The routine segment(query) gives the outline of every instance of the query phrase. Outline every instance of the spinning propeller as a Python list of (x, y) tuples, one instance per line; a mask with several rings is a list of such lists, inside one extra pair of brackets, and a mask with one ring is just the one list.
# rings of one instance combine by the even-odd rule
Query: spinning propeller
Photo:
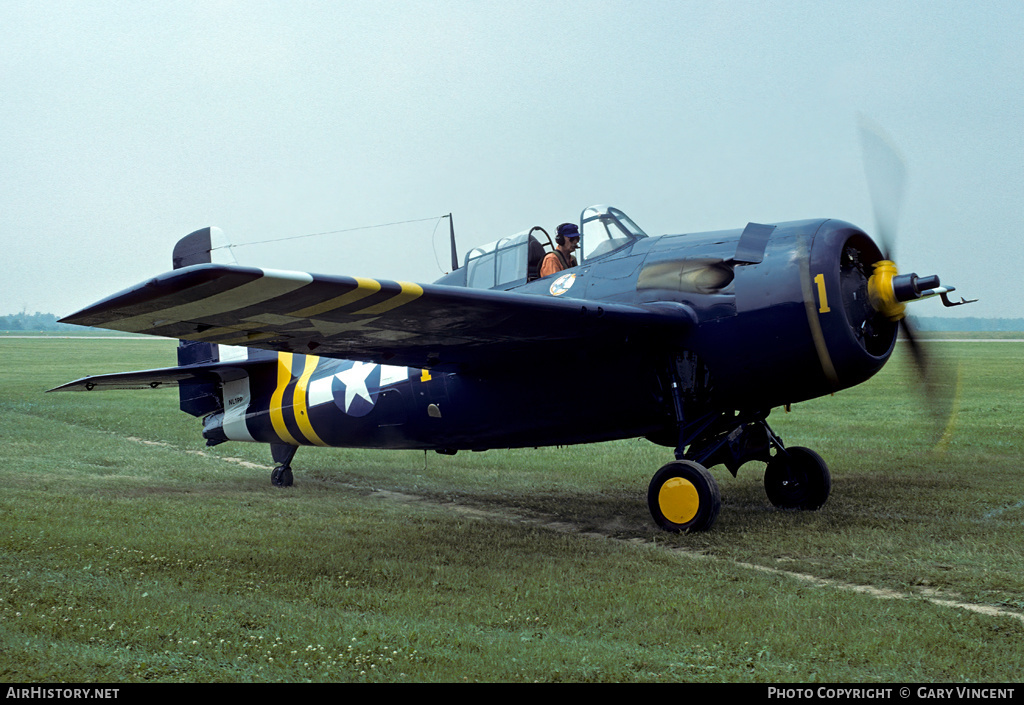
[(867, 283), (870, 304), (881, 315), (901, 326), (924, 391), (928, 408), (947, 432), (952, 424), (959, 385), (957, 374), (935, 355), (926, 351), (905, 315), (906, 303), (938, 295), (946, 306), (961, 305), (972, 301), (951, 302), (947, 296), (955, 287), (942, 287), (937, 275), (900, 274), (894, 260), (893, 249), (906, 180), (905, 162), (897, 149), (879, 126), (860, 115), (859, 130), (863, 150), (865, 171), (876, 223), (876, 239), (883, 256), (882, 260), (874, 264), (874, 272)]

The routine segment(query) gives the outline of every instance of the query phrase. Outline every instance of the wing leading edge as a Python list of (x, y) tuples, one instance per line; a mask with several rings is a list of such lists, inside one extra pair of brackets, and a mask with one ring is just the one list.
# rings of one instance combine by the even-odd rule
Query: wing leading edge
[(202, 264), (175, 270), (123, 291), (67, 317), (64, 322), (128, 332), (221, 344), (415, 367), (444, 368), (483, 366), (559, 343), (583, 343), (598, 336), (683, 335), (697, 322), (693, 310), (682, 304), (616, 304), (561, 297), (285, 271), (216, 264)]

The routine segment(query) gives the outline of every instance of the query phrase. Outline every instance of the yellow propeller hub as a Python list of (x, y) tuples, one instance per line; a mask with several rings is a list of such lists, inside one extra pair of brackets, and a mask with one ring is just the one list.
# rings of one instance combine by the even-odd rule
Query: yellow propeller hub
[(882, 260), (874, 264), (874, 272), (868, 281), (868, 295), (871, 306), (892, 321), (901, 320), (905, 315), (906, 304), (897, 299), (893, 283), (893, 278), (899, 274), (894, 262), (887, 260)]

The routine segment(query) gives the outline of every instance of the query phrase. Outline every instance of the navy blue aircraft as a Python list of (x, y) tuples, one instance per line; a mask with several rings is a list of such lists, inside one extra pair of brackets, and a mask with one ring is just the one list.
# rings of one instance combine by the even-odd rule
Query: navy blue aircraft
[[(174, 247), (173, 269), (67, 317), (64, 322), (180, 339), (177, 367), (85, 377), (58, 390), (133, 389), (178, 385), (181, 409), (201, 419), (207, 445), (240, 440), (269, 444), (274, 462), (273, 485), (292, 485), (291, 462), (299, 446), (434, 450), (445, 455), (467, 450), (578, 444), (641, 437), (675, 449), (675, 459), (655, 473), (647, 498), (656, 524), (669, 531), (700, 531), (713, 526), (721, 506), (718, 484), (706, 468), (723, 464), (733, 475), (748, 460), (768, 463), (763, 480), (769, 501), (778, 507), (816, 510), (826, 502), (832, 484), (826, 463), (811, 449), (785, 446), (766, 421), (771, 410), (852, 387), (872, 377), (892, 355), (906, 302), (937, 296), (953, 306), (937, 277), (900, 274), (868, 234), (848, 223), (832, 219), (749, 225), (738, 230), (650, 237), (619, 209), (594, 205), (580, 214), (580, 263), (542, 279), (540, 260), (557, 247), (541, 226), (469, 251), (461, 265), (432, 285), (286, 271), (216, 263), (219, 231), (209, 227), (186, 236)], [(574, 374), (556, 373), (568, 361)]]

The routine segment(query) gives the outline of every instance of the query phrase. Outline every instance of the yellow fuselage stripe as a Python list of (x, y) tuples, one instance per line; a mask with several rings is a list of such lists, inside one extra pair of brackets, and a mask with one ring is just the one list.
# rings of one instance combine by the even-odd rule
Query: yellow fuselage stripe
[(307, 400), (307, 393), (309, 382), (318, 364), (319, 358), (315, 356), (305, 356), (306, 362), (303, 372), (296, 386), (294, 396), (294, 408), (295, 418), (300, 430), (309, 442), (322, 447), (327, 445), (315, 432), (310, 421)]
[(292, 445), (300, 445), (289, 432), (284, 419), (283, 404), (285, 392), (292, 378), (292, 373), (291, 369), (293, 357), (293, 353), (278, 353), (277, 384), (270, 401), (270, 415), (273, 428), (282, 442)]

